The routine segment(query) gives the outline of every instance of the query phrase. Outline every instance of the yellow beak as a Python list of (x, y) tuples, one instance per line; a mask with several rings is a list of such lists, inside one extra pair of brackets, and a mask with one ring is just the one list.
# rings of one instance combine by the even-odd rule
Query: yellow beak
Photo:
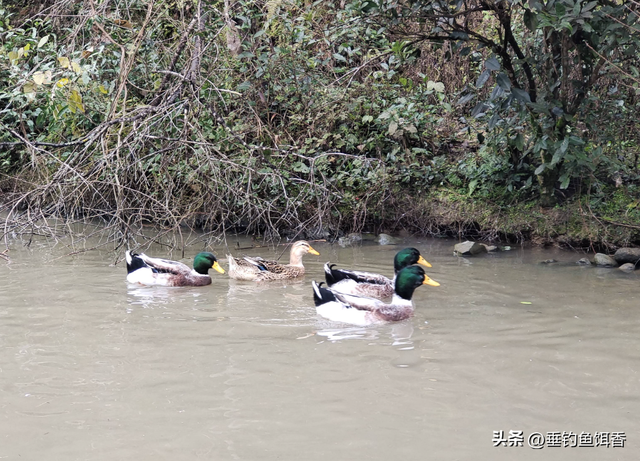
[(308, 254), (309, 253), (315, 255), (320, 255), (320, 253), (316, 251), (316, 250), (309, 246)]
[(426, 267), (430, 268), (433, 266), (421, 256), (420, 256), (417, 263)]
[(222, 274), (226, 273), (225, 272), (225, 270), (219, 265), (218, 261), (215, 261), (212, 267), (213, 269)]
[(423, 283), (423, 284), (432, 286), (436, 287), (441, 285), (437, 282), (431, 279), (426, 275), (425, 276)]

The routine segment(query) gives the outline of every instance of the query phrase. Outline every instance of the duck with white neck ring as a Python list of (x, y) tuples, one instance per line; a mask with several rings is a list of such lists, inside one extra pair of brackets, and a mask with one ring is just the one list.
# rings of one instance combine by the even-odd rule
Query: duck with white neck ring
[(127, 282), (150, 286), (169, 286), (173, 287), (196, 286), (203, 286), (211, 284), (212, 280), (207, 271), (212, 268), (221, 274), (225, 273), (224, 269), (220, 266), (215, 256), (209, 252), (202, 252), (197, 254), (194, 259), (193, 269), (180, 262), (165, 259), (149, 257), (143, 253), (137, 254), (126, 250), (125, 255), (127, 270)]
[[(337, 269), (334, 264), (327, 262), (324, 267), (326, 284), (333, 290), (341, 293), (372, 297), (378, 299), (385, 299), (390, 297), (394, 294), (395, 278), (391, 279), (383, 275), (375, 273), (355, 270)], [(432, 264), (428, 263), (416, 248), (405, 248), (397, 253), (394, 258), (394, 274), (396, 274), (404, 268), (411, 265), (418, 264), (430, 268)]]
[(439, 283), (429, 278), (420, 266), (407, 266), (396, 275), (394, 293), (390, 303), (385, 303), (376, 299), (340, 293), (323, 287), (314, 281), (312, 283), (314, 294), (314, 301), (318, 315), (331, 320), (361, 326), (405, 320), (413, 315), (414, 309), (412, 298), (416, 288), (422, 285), (440, 286)]

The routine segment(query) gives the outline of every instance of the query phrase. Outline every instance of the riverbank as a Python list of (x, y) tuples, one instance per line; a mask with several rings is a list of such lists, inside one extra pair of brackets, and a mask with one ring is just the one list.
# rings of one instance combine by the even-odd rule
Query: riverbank
[(616, 192), (608, 198), (590, 202), (588, 198), (573, 199), (553, 208), (542, 208), (534, 202), (507, 204), (490, 200), (484, 200), (442, 189), (432, 192), (415, 204), (414, 208), (407, 211), (404, 217), (406, 228), (414, 233), (430, 235), (443, 235), (460, 238), (475, 238), (492, 242), (527, 242), (543, 246), (551, 245), (566, 248), (596, 251), (640, 244), (640, 219), (637, 208), (638, 201), (623, 191)]
[(250, 217), (235, 221), (216, 221), (214, 214), (201, 213), (171, 224), (130, 217), (132, 225), (126, 225), (114, 210), (110, 213), (105, 211), (100, 218), (57, 218), (33, 207), (9, 214), (7, 205), (0, 206), (0, 224), (8, 235), (32, 234), (34, 230), (41, 235), (57, 236), (78, 231), (74, 224), (90, 222), (103, 230), (106, 240), (123, 242), (132, 239), (149, 238), (151, 228), (164, 235), (173, 233), (180, 234), (186, 229), (195, 230), (216, 239), (222, 235), (245, 234), (268, 240), (309, 238), (336, 241), (352, 232), (378, 234), (448, 237), (498, 243), (530, 243), (537, 246), (552, 246), (583, 251), (610, 251), (618, 248), (640, 245), (640, 213), (637, 206), (639, 201), (626, 191), (616, 191), (603, 199), (575, 198), (549, 209), (540, 207), (534, 201), (508, 204), (503, 201), (471, 196), (449, 188), (438, 188), (419, 195), (397, 193), (367, 209), (362, 206), (354, 209), (342, 208), (340, 220), (332, 219), (331, 210), (315, 208), (312, 212), (313, 203), (305, 203), (308, 214), (316, 213), (313, 225), (305, 227), (303, 222), (294, 226), (256, 230), (244, 226)]

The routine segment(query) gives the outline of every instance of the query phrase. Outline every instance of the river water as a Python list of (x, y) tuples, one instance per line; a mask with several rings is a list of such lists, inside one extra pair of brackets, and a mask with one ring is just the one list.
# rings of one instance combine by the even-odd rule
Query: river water
[[(103, 249), (66, 257), (69, 248), (49, 242), (11, 243), (11, 264), (0, 259), (0, 460), (389, 460), (637, 460), (640, 446), (640, 274), (578, 266), (573, 263), (584, 255), (559, 250), (525, 249), (514, 245), (510, 251), (466, 259), (452, 256), (453, 241), (408, 239), (400, 246), (381, 246), (370, 243), (344, 248), (326, 243), (312, 243), (322, 256), (305, 256), (306, 277), (298, 281), (262, 285), (235, 281), (212, 271), (213, 285), (199, 288), (144, 288), (126, 284), (124, 263), (112, 264), (120, 256)], [(411, 320), (391, 325), (357, 328), (324, 320), (315, 315), (310, 280), (322, 280), (324, 261), (392, 275), (392, 257), (403, 246), (416, 246), (434, 267), (426, 271), (441, 287), (420, 287), (415, 293), (416, 314)], [(270, 258), (277, 257), (284, 247), (268, 247), (243, 252)], [(587, 445), (597, 432), (600, 446), (554, 447), (564, 431), (567, 445)], [(146, 254), (181, 259), (159, 246), (151, 246)], [(535, 432), (546, 438), (541, 450), (528, 445)], [(203, 248), (187, 247), (185, 263)], [(220, 257), (228, 252), (222, 245), (208, 248)], [(559, 263), (538, 264), (551, 257)]]

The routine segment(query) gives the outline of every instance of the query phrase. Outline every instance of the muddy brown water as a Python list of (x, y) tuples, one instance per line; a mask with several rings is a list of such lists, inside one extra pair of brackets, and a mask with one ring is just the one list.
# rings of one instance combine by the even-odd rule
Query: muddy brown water
[[(407, 240), (400, 246), (361, 245), (347, 249), (325, 243), (313, 244), (322, 256), (306, 256), (307, 275), (303, 280), (263, 285), (235, 281), (214, 272), (212, 286), (196, 288), (146, 288), (126, 284), (123, 262), (113, 267), (114, 254), (106, 250), (59, 258), (70, 250), (47, 242), (34, 242), (28, 249), (18, 241), (11, 242), (11, 264), (0, 261), (0, 460), (380, 460), (393, 459), (416, 460), (636, 460), (640, 452), (640, 275), (573, 265), (582, 255), (558, 250), (524, 249), (513, 245), (511, 251), (467, 259), (452, 256), (453, 240)], [(357, 328), (322, 320), (314, 311), (310, 280), (323, 278), (322, 265), (326, 261), (392, 275), (392, 256), (403, 246), (416, 246), (434, 266), (426, 272), (442, 286), (418, 288), (415, 295), (416, 313), (412, 319), (392, 325)], [(552, 446), (563, 431), (568, 445), (586, 445), (598, 433), (600, 446)], [(546, 436), (543, 449), (530, 448), (529, 439), (534, 432)], [(261, 248), (248, 253), (273, 258), (282, 248)], [(180, 259), (157, 246), (144, 252)], [(186, 248), (186, 263), (202, 248)], [(555, 258), (558, 264), (540, 265), (538, 261)], [(212, 251), (222, 257), (227, 249), (213, 246)]]

